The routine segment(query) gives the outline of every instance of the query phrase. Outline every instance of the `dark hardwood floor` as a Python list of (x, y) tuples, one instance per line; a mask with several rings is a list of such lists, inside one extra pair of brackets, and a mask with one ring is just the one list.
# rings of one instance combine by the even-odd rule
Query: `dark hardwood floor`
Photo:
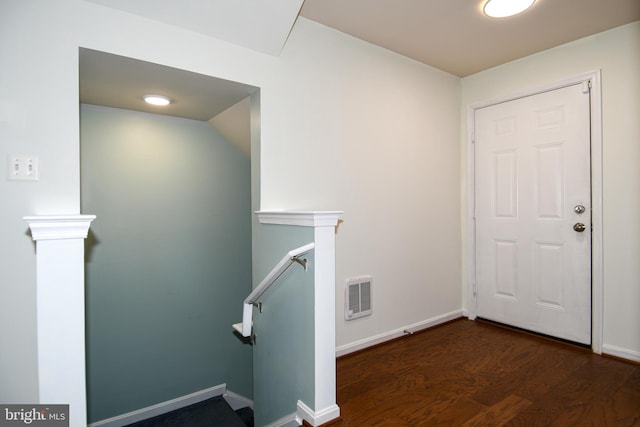
[(337, 402), (341, 409), (341, 419), (330, 423), (330, 427), (345, 426), (503, 426), (610, 426), (615, 427), (640, 426), (640, 365), (593, 354), (590, 350), (481, 322), (462, 319), (356, 353), (339, 358), (337, 364)]

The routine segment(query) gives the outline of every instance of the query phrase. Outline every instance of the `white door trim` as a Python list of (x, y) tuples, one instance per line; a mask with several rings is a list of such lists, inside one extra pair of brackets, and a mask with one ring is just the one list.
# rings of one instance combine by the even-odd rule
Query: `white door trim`
[(469, 319), (475, 319), (477, 315), (476, 304), (477, 299), (476, 294), (475, 226), (474, 222), (475, 204), (475, 154), (474, 150), (475, 110), (481, 108), (549, 91), (584, 82), (591, 82), (591, 95), (590, 99), (591, 117), (591, 181), (592, 203), (592, 222), (593, 226), (592, 241), (592, 350), (599, 355), (602, 351), (603, 339), (603, 244), (602, 221), (602, 127), (601, 94), (601, 73), (599, 69), (548, 84), (531, 88), (508, 95), (474, 103), (467, 107), (467, 225), (467, 311)]

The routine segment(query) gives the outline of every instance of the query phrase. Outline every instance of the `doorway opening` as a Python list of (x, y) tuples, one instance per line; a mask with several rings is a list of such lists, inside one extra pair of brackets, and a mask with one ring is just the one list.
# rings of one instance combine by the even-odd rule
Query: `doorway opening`
[[(478, 314), (478, 264), (483, 261), (477, 258), (478, 235), (476, 229), (477, 210), (478, 206), (477, 195), (477, 172), (476, 155), (477, 147), (475, 146), (476, 114), (481, 109), (577, 85), (588, 85), (590, 90), (589, 108), (590, 128), (587, 133), (590, 140), (590, 187), (592, 208), (591, 213), (591, 223), (593, 227), (591, 247), (591, 346), (594, 352), (602, 353), (602, 301), (603, 285), (602, 262), (602, 174), (601, 165), (602, 157), (600, 71), (594, 71), (557, 82), (534, 88), (510, 95), (477, 103), (468, 107), (467, 124), (468, 128), (467, 149), (468, 166), (467, 171), (467, 199), (468, 209), (467, 214), (468, 238), (467, 242), (468, 258), (468, 272), (467, 303), (469, 318), (474, 320)], [(507, 255), (511, 254), (515, 264), (515, 247), (513, 239), (504, 240), (495, 246)], [(511, 171), (508, 153), (504, 151), (504, 173)], [(506, 294), (500, 296), (506, 299), (514, 297)], [(553, 257), (546, 257), (548, 261), (553, 261)], [(548, 156), (549, 160), (554, 156)], [(552, 249), (551, 245), (546, 245)]]
[[(252, 186), (251, 147), (257, 141), (251, 121), (259, 111), (259, 89), (252, 86), (89, 49), (80, 49), (81, 210), (97, 215), (86, 243), (85, 280), (87, 391), (88, 423), (93, 423), (224, 384), (237, 395), (252, 398), (252, 347), (239, 345), (229, 326), (237, 319), (237, 308), (251, 289), (252, 258), (251, 254)], [(165, 110), (143, 103), (143, 96), (150, 93), (169, 97), (172, 101)]]

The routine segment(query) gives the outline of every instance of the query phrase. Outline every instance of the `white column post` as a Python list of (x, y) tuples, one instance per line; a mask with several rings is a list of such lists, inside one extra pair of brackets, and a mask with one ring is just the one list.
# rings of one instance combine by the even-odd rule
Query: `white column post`
[(325, 221), (315, 226), (314, 235), (316, 248), (315, 255), (316, 268), (315, 273), (315, 308), (314, 313), (315, 335), (315, 403), (314, 426), (320, 425), (340, 416), (340, 409), (336, 402), (336, 375), (335, 320), (335, 229), (338, 219), (336, 216), (333, 221)]
[(66, 215), (64, 216), (31, 216), (23, 218), (28, 222), (33, 240), (36, 241), (37, 326), (39, 404), (69, 404), (69, 418), (71, 427), (87, 426), (86, 401), (85, 355), (84, 244), (93, 215)]

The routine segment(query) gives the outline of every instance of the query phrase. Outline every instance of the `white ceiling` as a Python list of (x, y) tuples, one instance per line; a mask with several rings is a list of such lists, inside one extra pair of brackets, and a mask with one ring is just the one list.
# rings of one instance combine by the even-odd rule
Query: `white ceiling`
[[(252, 86), (129, 58), (83, 48), (79, 52), (80, 87), (80, 102), (84, 103), (174, 116), (203, 121), (207, 121), (247, 97), (258, 88)], [(172, 101), (170, 105), (161, 108), (144, 103), (143, 96), (147, 94), (155, 94), (169, 97)]]
[[(245, 154), (250, 156), (250, 142), (249, 123), (250, 107), (248, 96), (259, 89), (252, 86), (125, 57), (83, 48), (79, 51), (79, 63), (80, 77), (79, 81), (80, 103), (90, 104), (179, 117), (195, 120), (206, 121), (228, 140), (238, 147)], [(164, 95), (173, 101), (167, 106), (159, 107), (145, 103), (143, 97), (147, 94)]]
[(84, 0), (89, 2), (98, 4), (201, 33), (258, 51), (274, 55), (279, 54), (298, 15), (303, 0), (109, 0)]
[(590, 35), (628, 23), (640, 20), (640, 0), (537, 0), (531, 9), (515, 17), (499, 19), (489, 19), (482, 14), (482, 7), (486, 0), (305, 0), (300, 15), (369, 42), (462, 77)]

